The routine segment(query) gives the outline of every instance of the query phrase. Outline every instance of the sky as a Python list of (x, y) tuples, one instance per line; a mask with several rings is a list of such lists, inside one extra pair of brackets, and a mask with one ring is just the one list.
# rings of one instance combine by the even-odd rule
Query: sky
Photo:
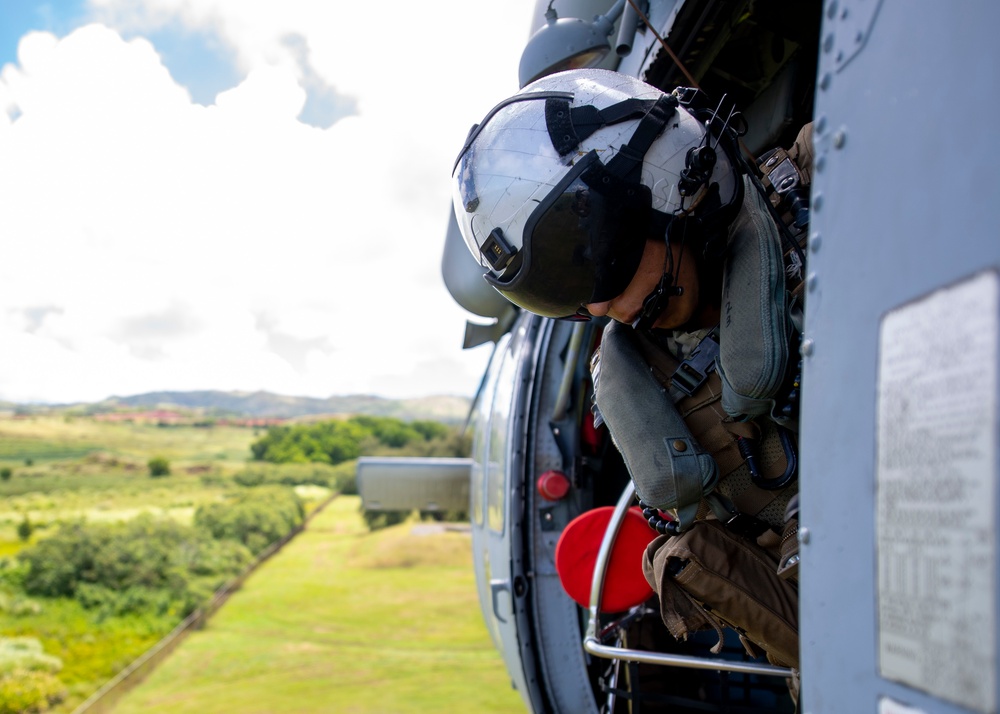
[(314, 0), (0, 0), (0, 401), (70, 403), (163, 390), (260, 390), (314, 397), (359, 394), (406, 398), (439, 394), (474, 395), (491, 347), (461, 350), (465, 320), (487, 321), (464, 311), (449, 296), (439, 270), (450, 209), (450, 167), (470, 127), (501, 99), (517, 91), (517, 64), (532, 21), (535, 0), (351, 3)]

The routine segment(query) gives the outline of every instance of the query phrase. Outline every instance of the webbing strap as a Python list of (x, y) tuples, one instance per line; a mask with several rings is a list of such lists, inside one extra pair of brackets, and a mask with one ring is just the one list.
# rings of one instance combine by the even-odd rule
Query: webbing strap
[(580, 143), (602, 127), (615, 124), (630, 119), (643, 118), (666, 99), (675, 108), (678, 100), (670, 94), (657, 100), (632, 98), (627, 99), (599, 110), (591, 104), (570, 108), (570, 100), (562, 97), (554, 97), (546, 100), (545, 109), (546, 127), (553, 145), (561, 157), (575, 150)]
[(640, 182), (643, 158), (652, 144), (663, 131), (667, 123), (675, 114), (678, 103), (677, 97), (663, 94), (643, 117), (631, 138), (607, 164), (609, 171), (618, 176), (636, 183)]
[[(676, 405), (694, 440), (711, 455), (719, 468), (720, 478), (714, 493), (718, 495), (726, 494), (724, 513), (718, 510), (719, 503), (707, 502), (721, 521), (749, 532), (756, 530), (765, 518), (773, 522), (770, 511), (761, 515), (769, 506), (780, 498), (788, 498), (788, 491), (765, 490), (753, 484), (746, 462), (746, 457), (737, 446), (737, 437), (753, 440), (766, 448), (777, 435), (773, 427), (764, 430), (755, 422), (735, 422), (728, 418), (720, 403), (723, 382), (717, 370), (712, 370), (693, 394), (681, 398)], [(661, 386), (669, 388), (681, 362), (665, 347), (659, 344), (652, 335), (634, 330), (637, 346), (652, 375)], [(768, 459), (768, 477), (776, 469), (780, 472), (787, 464), (778, 454)], [(705, 345), (708, 352), (715, 350), (715, 336), (713, 331), (698, 344)], [(692, 515), (678, 514), (682, 526), (686, 528)], [(741, 516), (741, 521), (732, 521), (737, 512)]]

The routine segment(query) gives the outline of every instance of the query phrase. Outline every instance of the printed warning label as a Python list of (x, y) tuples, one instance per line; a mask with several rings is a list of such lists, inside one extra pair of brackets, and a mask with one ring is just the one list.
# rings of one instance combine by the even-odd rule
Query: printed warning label
[(996, 707), (996, 623), (996, 501), (998, 418), (997, 397), (998, 321), (1000, 286), (996, 272), (986, 272), (885, 314), (880, 328), (877, 421), (876, 502), (879, 666), (881, 675), (977, 711), (993, 713)]

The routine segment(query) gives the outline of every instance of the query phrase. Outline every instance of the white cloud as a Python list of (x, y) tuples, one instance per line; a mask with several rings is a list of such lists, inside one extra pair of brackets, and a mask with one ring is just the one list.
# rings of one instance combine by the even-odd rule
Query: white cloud
[[(406, 2), (386, 3), (376, 17), (363, 2), (331, 10), (325, 3), (210, 0), (104, 0), (91, 4), (106, 24), (87, 25), (62, 38), (35, 32), (21, 39), (18, 64), (4, 67), (0, 81), (0, 279), (0, 399), (66, 401), (161, 389), (259, 389), (314, 395), (373, 393), (391, 396), (473, 392), (488, 350), (460, 351), (465, 313), (451, 301), (438, 274), (448, 209), (450, 163), (469, 126), (500, 98), (516, 90), (516, 65), (533, 1), (500, 8), (453, 0), (430, 9)], [(124, 41), (119, 33), (172, 24), (215, 33), (232, 48), (247, 73), (244, 81), (202, 108), (173, 79), (148, 40)], [(322, 130), (296, 120), (306, 99), (305, 69), (342, 96), (356, 99), (357, 113)]]

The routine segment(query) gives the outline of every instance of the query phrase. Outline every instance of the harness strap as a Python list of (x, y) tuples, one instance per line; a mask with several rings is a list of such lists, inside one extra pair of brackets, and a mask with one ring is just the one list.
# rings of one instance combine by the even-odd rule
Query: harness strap
[[(702, 499), (699, 509), (699, 519), (711, 511), (722, 521), (757, 536), (762, 523), (777, 527), (782, 526), (785, 503), (797, 491), (797, 484), (778, 491), (760, 488), (753, 483), (744, 455), (738, 447), (738, 438), (748, 439), (763, 447), (760, 453), (764, 478), (771, 479), (787, 469), (787, 455), (781, 451), (775, 426), (751, 421), (737, 422), (727, 415), (721, 404), (722, 388), (721, 377), (716, 369), (707, 369), (705, 380), (688, 396), (679, 390), (674, 394), (681, 397), (675, 404), (696, 442), (711, 454), (719, 468), (720, 480), (713, 493), (713, 499)], [(658, 383), (668, 389), (677, 389), (676, 377), (683, 363), (646, 332), (633, 331), (636, 343), (651, 374)], [(716, 337), (713, 330), (702, 340), (688, 359), (698, 363), (704, 362), (694, 354), (701, 348), (708, 356), (716, 352)], [(738, 513), (740, 521), (732, 521)]]

